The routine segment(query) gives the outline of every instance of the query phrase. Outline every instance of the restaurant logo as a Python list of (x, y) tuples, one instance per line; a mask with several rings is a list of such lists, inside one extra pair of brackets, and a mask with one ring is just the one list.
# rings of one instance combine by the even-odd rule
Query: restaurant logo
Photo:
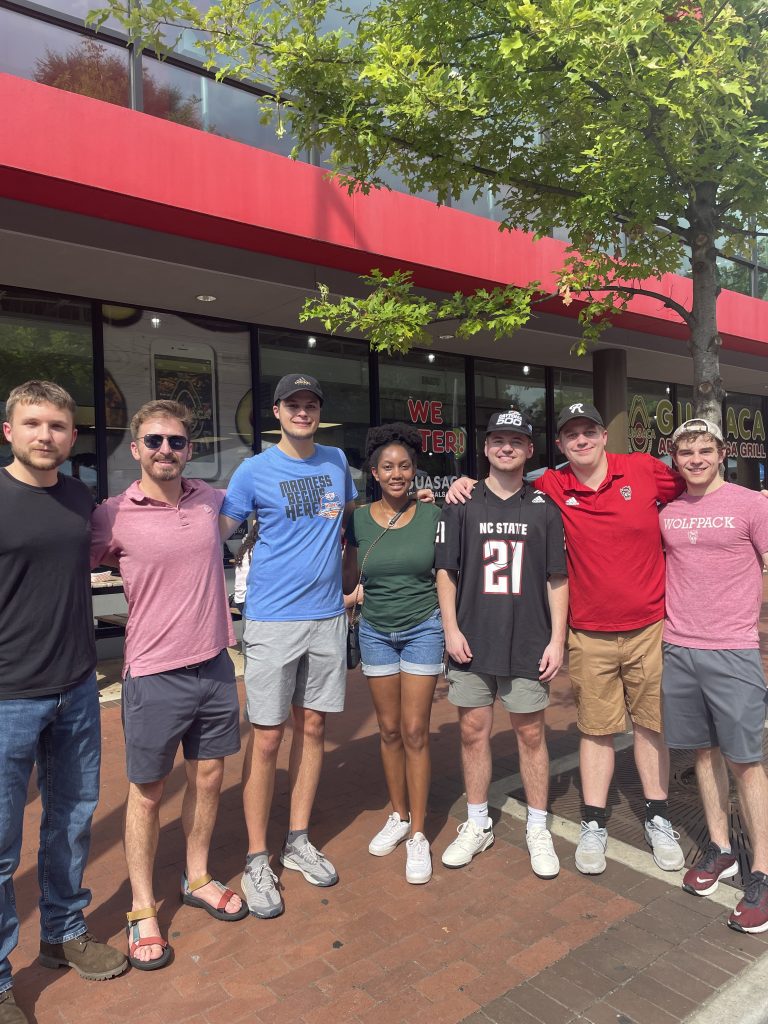
[(631, 404), (628, 418), (629, 446), (631, 452), (649, 453), (653, 450), (654, 432), (651, 426), (647, 408), (643, 396), (635, 395)]

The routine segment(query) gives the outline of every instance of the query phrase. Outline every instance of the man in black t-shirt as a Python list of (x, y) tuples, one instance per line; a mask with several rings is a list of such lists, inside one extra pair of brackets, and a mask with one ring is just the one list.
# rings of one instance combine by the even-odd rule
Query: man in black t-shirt
[(3, 528), (0, 532), (0, 760), (4, 782), (0, 792), (0, 1021), (4, 1024), (25, 1024), (27, 1018), (14, 1001), (9, 955), (18, 943), (19, 922), (14, 899), (13, 876), (20, 859), (23, 818), (29, 779), (36, 761), (42, 806), (39, 862), (41, 927), (40, 963), (46, 967), (72, 966), (87, 980), (104, 980), (119, 975), (129, 966), (125, 955), (90, 936), (83, 915), (92, 895), (82, 884), (89, 846), (92, 817), (98, 800), (100, 757), (100, 713), (95, 671), (96, 659), (89, 579), (90, 517), (94, 500), (85, 484), (57, 472), (70, 453), (78, 432), (74, 428), (75, 405), (69, 393), (49, 381), (29, 381), (11, 391), (6, 407), (5, 437), (12, 449), (13, 463), (0, 470), (0, 506), (3, 510)]
[(551, 879), (559, 873), (559, 864), (546, 823), (549, 765), (544, 728), (544, 710), (549, 702), (549, 682), (559, 671), (563, 659), (568, 603), (567, 573), (561, 513), (548, 497), (523, 482), (524, 463), (533, 454), (532, 425), (525, 415), (513, 409), (492, 415), (488, 425), (484, 451), (490, 465), (489, 474), (465, 505), (445, 505), (438, 527), (435, 564), (448, 661), (449, 700), (459, 708), (462, 758), (468, 804), (468, 818), (441, 858), (445, 866), (462, 867), (495, 841), (487, 804), (491, 773), (490, 737), (493, 720), (493, 703), (497, 695), (508, 711), (518, 744), (521, 774), (528, 804), (527, 842), (534, 874)]

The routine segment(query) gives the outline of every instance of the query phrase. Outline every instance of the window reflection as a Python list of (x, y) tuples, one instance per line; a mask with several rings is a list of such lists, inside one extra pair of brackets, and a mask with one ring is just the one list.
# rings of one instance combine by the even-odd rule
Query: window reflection
[(61, 89), (100, 99), (121, 106), (129, 106), (128, 56), (126, 49), (88, 37), (0, 8), (0, 70), (21, 77)]
[(280, 440), (280, 428), (273, 414), (274, 389), (279, 379), (286, 374), (301, 372), (314, 376), (320, 384), (324, 397), (320, 427), (316, 436), (317, 443), (338, 447), (346, 454), (360, 501), (365, 501), (367, 479), (364, 466), (365, 437), (370, 424), (370, 407), (367, 347), (364, 343), (296, 332), (259, 329), (261, 382), (258, 421), (260, 426), (262, 451), (274, 445)]
[[(78, 436), (70, 458), (60, 467), (61, 471), (81, 479), (97, 494), (93, 360), (90, 320), (90, 303), (15, 289), (1, 289), (0, 294), (0, 410), (4, 417), (6, 400), (11, 389), (30, 379), (49, 379), (62, 386), (71, 394), (78, 406), (76, 423)], [(8, 465), (12, 459), (10, 447), (3, 436), (0, 440), (0, 465)]]
[(468, 444), (465, 378), (465, 360), (461, 357), (435, 352), (413, 351), (404, 356), (381, 356), (379, 366), (381, 423), (401, 421), (414, 424), (422, 435), (423, 452), (419, 460), (416, 487), (430, 487), (441, 502), (450, 484), (467, 469)]
[(255, 95), (234, 85), (229, 85), (144, 55), (143, 59), (144, 109), (146, 113), (284, 155), (289, 157), (295, 140), (288, 134), (280, 138), (276, 132), (278, 121), (277, 110), (271, 124), (261, 124), (262, 110)]
[(509, 408), (516, 408), (523, 412), (532, 420), (534, 429), (534, 454), (526, 465), (526, 473), (547, 467), (546, 405), (544, 368), (525, 364), (477, 359), (475, 363), (475, 395), (479, 476), (486, 475), (489, 467), (483, 453), (487, 423), (493, 413)]
[(121, 493), (138, 475), (137, 465), (130, 452), (129, 419), (140, 406), (153, 399), (172, 399), (186, 405), (194, 413), (193, 453), (185, 474), (223, 488), (241, 460), (251, 454), (252, 434), (250, 375), (250, 340), (247, 328), (240, 324), (199, 317), (158, 313), (130, 307), (103, 306), (106, 410), (109, 494)]

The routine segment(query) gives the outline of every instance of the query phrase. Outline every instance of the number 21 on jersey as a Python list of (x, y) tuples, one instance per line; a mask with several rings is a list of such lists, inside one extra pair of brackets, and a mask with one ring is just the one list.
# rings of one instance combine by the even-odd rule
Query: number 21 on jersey
[(521, 591), (524, 541), (486, 540), (483, 546), (483, 573), (484, 585), (483, 590), (484, 594), (519, 595)]

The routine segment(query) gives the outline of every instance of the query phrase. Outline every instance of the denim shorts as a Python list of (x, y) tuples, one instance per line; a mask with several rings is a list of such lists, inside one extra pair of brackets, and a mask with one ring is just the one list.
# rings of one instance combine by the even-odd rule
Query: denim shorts
[(425, 676), (438, 675), (442, 670), (444, 639), (440, 612), (437, 608), (427, 619), (407, 629), (398, 632), (386, 633), (376, 630), (361, 616), (359, 627), (359, 635), (362, 659), (362, 672), (369, 677), (383, 677), (401, 672)]

